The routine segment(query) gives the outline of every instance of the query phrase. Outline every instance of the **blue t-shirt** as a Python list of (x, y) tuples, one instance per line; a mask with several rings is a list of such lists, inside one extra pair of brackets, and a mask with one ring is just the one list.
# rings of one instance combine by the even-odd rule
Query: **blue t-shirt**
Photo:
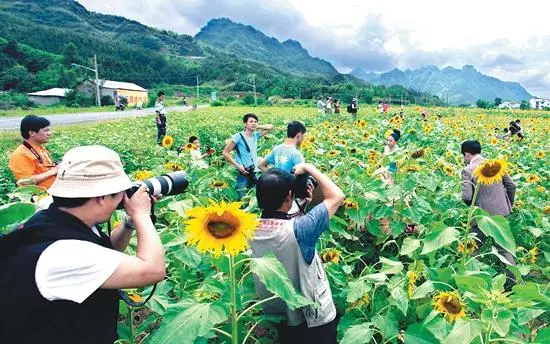
[(294, 167), (296, 165), (304, 162), (304, 158), (301, 152), (294, 146), (289, 146), (284, 144), (280, 144), (273, 148), (273, 149), (266, 158), (267, 162), (274, 167), (282, 169), (290, 173)]
[[(258, 141), (261, 136), (261, 132), (254, 132), (251, 138), (243, 132), (240, 133), (237, 133), (232, 136), (232, 142), (236, 145), (235, 149), (236, 153), (235, 161), (239, 164), (244, 166), (245, 168), (252, 165), (257, 166), (257, 145)], [(247, 149), (243, 137), (246, 141), (250, 150), (250, 153)]]
[(325, 204), (323, 203), (316, 206), (303, 216), (296, 218), (294, 225), (294, 232), (303, 257), (307, 264), (311, 264), (315, 255), (316, 245), (319, 238), (324, 231), (329, 228), (329, 217), (328, 210)]

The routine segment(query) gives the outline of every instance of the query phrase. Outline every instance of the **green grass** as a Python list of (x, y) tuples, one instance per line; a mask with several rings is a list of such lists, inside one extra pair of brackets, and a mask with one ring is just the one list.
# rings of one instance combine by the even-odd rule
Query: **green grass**
[(0, 110), (0, 117), (13, 117), (24, 116), (33, 114), (38, 115), (51, 115), (71, 113), (98, 112), (108, 112), (115, 111), (114, 105), (110, 106), (92, 107), (77, 107), (79, 108), (63, 106), (39, 107), (35, 107), (27, 109), (18, 108), (6, 110)]

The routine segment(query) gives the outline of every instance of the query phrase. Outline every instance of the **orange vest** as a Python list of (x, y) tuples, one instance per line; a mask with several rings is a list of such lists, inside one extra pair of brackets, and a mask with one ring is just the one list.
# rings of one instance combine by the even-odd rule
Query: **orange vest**
[[(18, 180), (26, 178), (46, 172), (55, 165), (48, 151), (42, 146), (33, 145), (29, 142), (36, 152), (42, 159), (42, 164), (39, 160), (33, 153), (33, 152), (22, 144), (12, 153), (9, 163), (9, 167), (16, 179)], [(52, 185), (56, 176), (52, 176), (37, 184), (47, 189)]]

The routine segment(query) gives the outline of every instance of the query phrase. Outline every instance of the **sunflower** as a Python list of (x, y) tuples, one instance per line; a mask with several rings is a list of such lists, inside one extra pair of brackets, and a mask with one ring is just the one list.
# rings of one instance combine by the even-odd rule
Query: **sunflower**
[(530, 263), (532, 264), (536, 264), (537, 260), (538, 249), (536, 246), (529, 250), (530, 259)]
[(416, 281), (420, 278), (420, 277), (417, 272), (413, 271), (409, 271), (407, 274), (408, 280), (408, 294), (409, 298), (412, 298), (414, 291)]
[(416, 134), (417, 130), (416, 132), (416, 129), (412, 128), (410, 129), (409, 129), (408, 133), (412, 135)]
[(386, 138), (393, 134), (394, 132), (393, 130), (389, 129), (384, 133), (384, 137), (386, 137)]
[(217, 300), (220, 298), (220, 294), (199, 288), (194, 291), (193, 295), (196, 301), (199, 302), (209, 302)]
[(211, 187), (217, 189), (224, 189), (228, 187), (228, 183), (225, 181), (219, 180), (215, 180), (210, 183), (210, 185)]
[(148, 179), (154, 176), (152, 172), (150, 171), (144, 170), (139, 171), (135, 172), (134, 177), (135, 180), (143, 180)]
[(506, 172), (508, 165), (506, 161), (498, 159), (492, 160), (487, 160), (478, 166), (474, 171), (474, 175), (478, 180), (481, 184), (490, 185), (494, 183), (499, 183), (502, 179)]
[(543, 210), (543, 213), (546, 214), (550, 214), (550, 205), (546, 205)]
[(408, 165), (410, 166), (406, 166), (405, 169), (408, 172), (418, 172), (420, 170), (420, 166), (416, 165)]
[(332, 150), (328, 152), (327, 155), (330, 158), (336, 157), (339, 153), (339, 151), (333, 150)]
[(142, 302), (142, 298), (140, 294), (135, 290), (130, 290), (126, 292), (130, 300), (137, 303)]
[(360, 298), (351, 304), (352, 307), (358, 307), (367, 306), (370, 302), (370, 298), (368, 293), (366, 293)]
[(166, 135), (162, 140), (162, 146), (166, 148), (170, 148), (174, 143), (174, 140), (172, 136), (168, 135)]
[(342, 138), (339, 142), (342, 146), (346, 146), (347, 144), (347, 142), (343, 139)]
[(498, 139), (494, 137), (492, 137), (490, 141), (490, 142), (492, 145), (496, 145), (498, 143)]
[(195, 144), (191, 143), (187, 143), (184, 147), (187, 152), (190, 152), (192, 150), (196, 150), (197, 148)]
[(436, 311), (443, 313), (449, 322), (453, 322), (459, 318), (466, 317), (464, 310), (464, 305), (463, 305), (459, 294), (455, 291), (451, 292), (441, 292), (436, 296), (433, 299), (432, 305)]
[(358, 152), (357, 148), (351, 148), (350, 150), (350, 154), (356, 154)]
[(364, 120), (362, 119), (358, 121), (358, 126), (362, 128), (366, 127), (367, 126), (367, 122)]
[(537, 176), (539, 175), (534, 174), (527, 176), (527, 182), (530, 183), (535, 183), (539, 181), (540, 181), (540, 177)]
[(358, 209), (359, 207), (358, 203), (355, 201), (350, 199), (346, 199), (345, 201), (344, 199), (343, 205), (345, 209)]
[(462, 253), (464, 255), (469, 255), (473, 253), (474, 251), (478, 249), (478, 246), (476, 241), (472, 238), (467, 238), (469, 239), (464, 240), (464, 242), (459, 242), (458, 247), (458, 252)]
[(370, 138), (370, 134), (367, 132), (365, 132), (363, 136), (364, 139), (369, 140)]
[(164, 164), (164, 168), (169, 171), (181, 171), (184, 169), (182, 165), (176, 162), (168, 162)]
[(423, 156), (424, 156), (425, 152), (424, 149), (421, 149), (416, 151), (411, 154), (412, 158), (417, 159)]
[(202, 253), (211, 252), (215, 257), (219, 257), (223, 252), (234, 256), (247, 249), (248, 245), (247, 240), (253, 237), (256, 228), (259, 223), (256, 215), (248, 213), (240, 209), (242, 203), (238, 202), (227, 203), (223, 201), (219, 203), (210, 199), (210, 206), (192, 208), (186, 211), (186, 215), (190, 218), (185, 222), (185, 230), (188, 237), (187, 241), (189, 245), (197, 245), (197, 249)]
[(451, 166), (447, 165), (443, 167), (443, 169), (446, 175), (449, 176), (453, 176), (454, 174), (454, 170)]
[(340, 251), (336, 249), (328, 249), (324, 251), (323, 251), (321, 255), (321, 257), (324, 263), (328, 263), (330, 262), (338, 264), (340, 260)]
[(535, 156), (538, 159), (542, 159), (545, 155), (544, 151), (540, 151), (536, 153)]
[(432, 127), (430, 124), (426, 124), (428, 125), (425, 125), (423, 129), (425, 131), (423, 132), (427, 134), (431, 132), (433, 128)]
[(545, 188), (542, 186), (538, 186), (536, 190), (540, 193), (544, 193), (545, 192)]

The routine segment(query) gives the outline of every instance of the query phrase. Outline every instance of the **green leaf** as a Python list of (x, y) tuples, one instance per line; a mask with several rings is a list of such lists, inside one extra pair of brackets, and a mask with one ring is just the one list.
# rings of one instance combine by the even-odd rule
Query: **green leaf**
[(202, 257), (195, 249), (184, 245), (181, 245), (175, 252), (174, 250), (173, 256), (182, 263), (192, 268), (196, 268), (200, 264)]
[(411, 299), (420, 299), (425, 297), (434, 290), (434, 287), (432, 281), (428, 280), (421, 285), (417, 288), (414, 289)]
[(534, 309), (522, 308), (518, 308), (517, 312), (518, 320), (518, 324), (520, 325), (524, 325), (528, 323), (530, 321), (536, 318), (540, 315), (546, 312), (544, 311), (546, 310)]
[(4, 205), (0, 207), (0, 229), (7, 227), (9, 225), (19, 224), (31, 216), (36, 212), (36, 207), (34, 204), (30, 203), (17, 202)]
[(429, 315), (425, 318), (423, 322), (423, 326), (427, 328), (438, 340), (442, 341), (448, 336), (450, 332), (452, 327), (449, 323), (444, 317), (440, 316), (440, 313), (434, 310), (432, 310)]
[(283, 266), (273, 254), (270, 254), (260, 258), (250, 258), (250, 269), (259, 279), (265, 285), (266, 289), (283, 300), (291, 309), (295, 309), (314, 304), (311, 300), (301, 295), (296, 291), (289, 278)]
[(537, 335), (536, 340), (532, 343), (535, 344), (546, 344), (550, 342), (550, 326), (539, 331)]
[(403, 269), (403, 265), (401, 262), (388, 259), (384, 257), (380, 257), (380, 262), (382, 262), (382, 267), (380, 270), (381, 273), (390, 274), (396, 274), (402, 271)]
[(515, 257), (516, 255), (516, 244), (515, 239), (507, 221), (504, 217), (499, 215), (495, 216), (490, 216), (485, 210), (477, 208), (475, 217), (477, 225), (486, 236), (491, 236), (495, 241), (499, 245), (508, 251)]
[(371, 290), (371, 288), (367, 282), (361, 280), (357, 280), (355, 281), (349, 282), (347, 295), (346, 300), (348, 303), (352, 303), (356, 301), (361, 298)]
[(408, 344), (433, 344), (441, 342), (430, 332), (426, 330), (422, 324), (416, 323), (409, 326), (406, 331), (404, 335), (404, 342)]
[(538, 285), (532, 282), (528, 282), (524, 285), (515, 285), (512, 289), (515, 296), (519, 296), (533, 301), (545, 303), (545, 304), (550, 306), (550, 298), (542, 294), (539, 289)]
[(372, 338), (374, 330), (372, 326), (374, 325), (369, 322), (361, 324), (351, 326), (345, 331), (342, 339), (339, 344), (365, 344), (370, 342)]
[(381, 283), (386, 281), (387, 279), (387, 275), (383, 273), (376, 273), (372, 274), (369, 274), (362, 277), (361, 279), (363, 279), (363, 278), (376, 283)]
[(435, 230), (429, 233), (424, 239), (424, 246), (421, 254), (424, 255), (434, 251), (455, 241), (458, 239), (459, 232), (453, 227), (447, 227), (441, 230)]
[(400, 255), (409, 255), (415, 251), (420, 245), (421, 244), (420, 240), (416, 239), (412, 237), (406, 237), (403, 242), (401, 246), (400, 253)]
[(409, 302), (407, 295), (401, 284), (399, 284), (399, 285), (393, 288), (390, 293), (390, 304), (397, 306), (401, 311), (404, 315), (406, 315), (408, 310)]
[(373, 315), (371, 319), (373, 323), (382, 333), (384, 339), (389, 339), (397, 335), (399, 331), (399, 323), (396, 316), (393, 312), (389, 311), (383, 316), (378, 314)]
[(492, 283), (492, 290), (502, 292), (504, 292), (504, 285), (506, 281), (507, 278), (506, 275), (501, 274), (493, 278)]
[(190, 198), (185, 200), (179, 201), (173, 201), (168, 204), (167, 208), (175, 212), (180, 216), (183, 218), (187, 217), (185, 215), (186, 210), (191, 209), (193, 206), (193, 202)]
[(506, 336), (509, 330), (511, 321), (513, 317), (512, 311), (504, 309), (500, 310), (495, 314), (490, 309), (484, 309), (481, 315), (481, 319), (485, 322), (490, 324), (495, 332), (499, 334), (502, 337)]
[(218, 324), (227, 320), (229, 315), (227, 311), (223, 307), (210, 303), (201, 303), (193, 306), (182, 312), (168, 312), (164, 315), (162, 324), (157, 332), (152, 337), (151, 344), (193, 343), (197, 338), (205, 335)]
[(458, 275), (454, 277), (458, 287), (462, 292), (469, 291), (475, 293), (479, 293), (483, 291), (488, 289), (488, 285), (486, 281), (482, 277), (471, 275)]
[(455, 324), (449, 335), (444, 342), (446, 344), (469, 344), (481, 333), (482, 329), (482, 322), (479, 320), (465, 320), (459, 319)]

